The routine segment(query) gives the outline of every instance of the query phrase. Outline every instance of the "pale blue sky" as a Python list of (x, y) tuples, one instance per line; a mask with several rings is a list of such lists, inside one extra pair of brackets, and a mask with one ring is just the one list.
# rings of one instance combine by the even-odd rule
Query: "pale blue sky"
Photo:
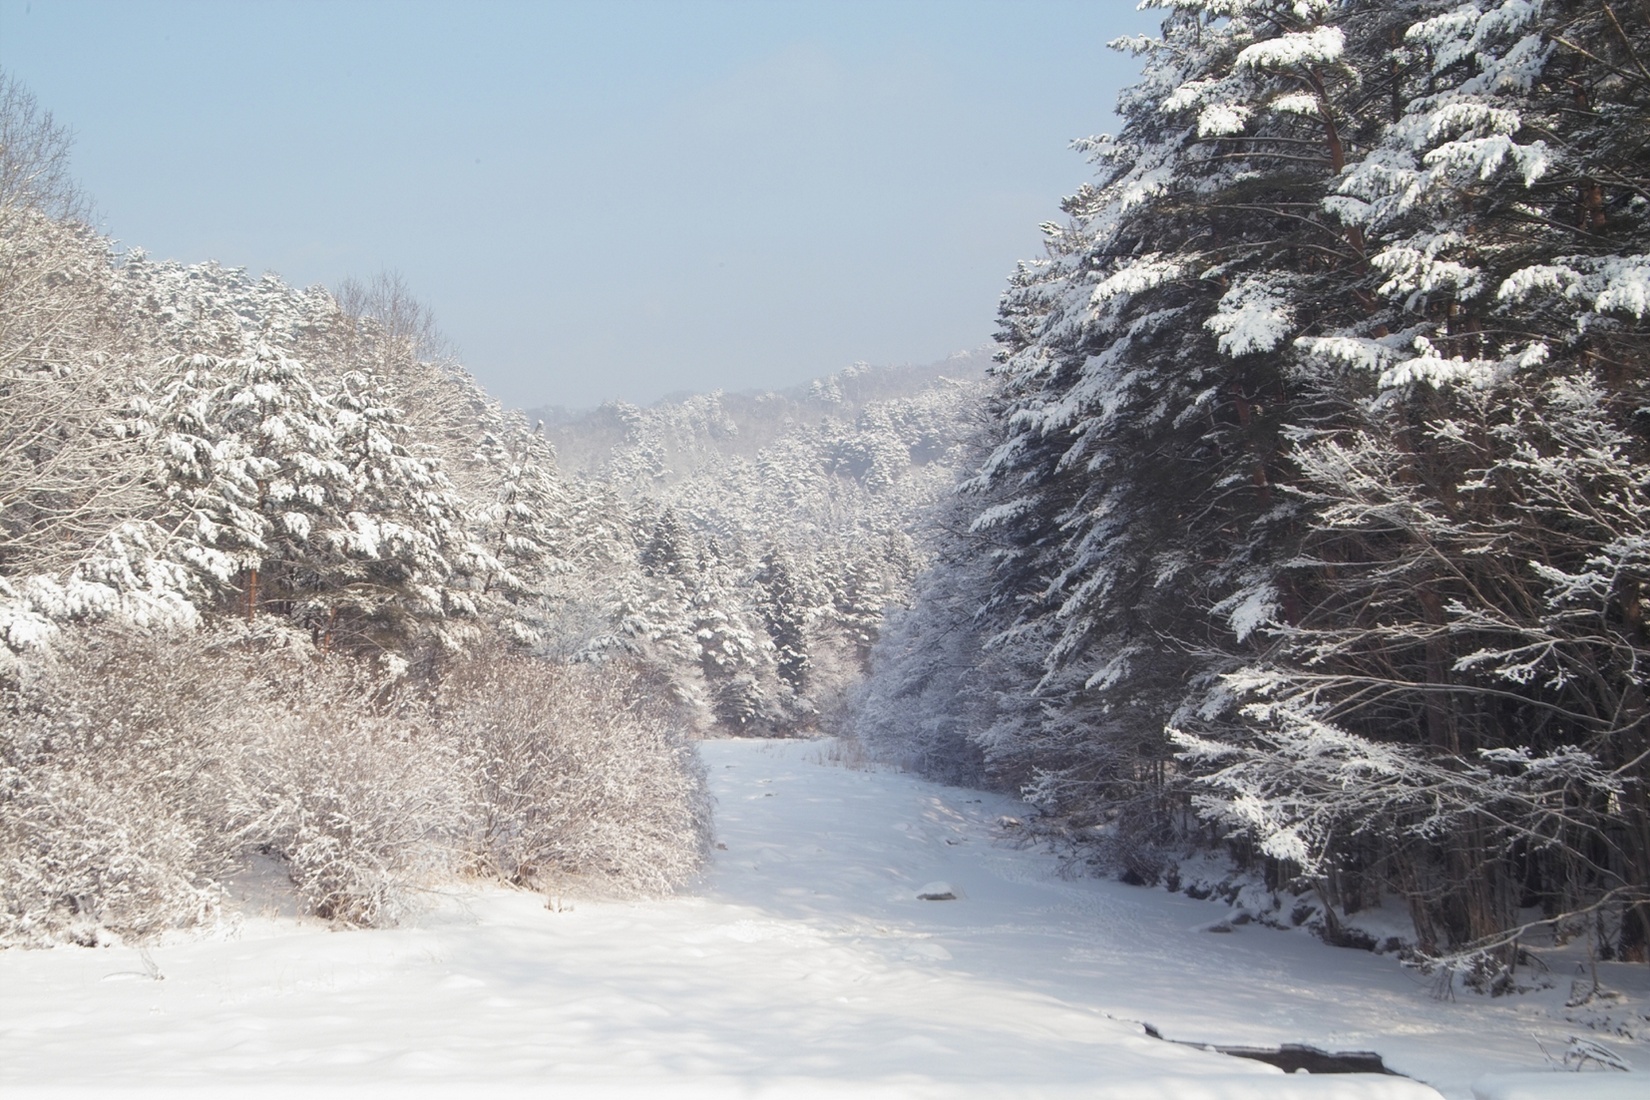
[(998, 296), (1015, 261), (1040, 251), (1039, 227), (1090, 172), (1069, 141), (1116, 126), (1111, 107), (1138, 63), (1104, 47), (1115, 36), (1154, 29), (1158, 14), (1136, 12), (1134, 0), (885, 0), (881, 1), (611, 0), (607, 3), (232, 2), (0, 0), (0, 63), (76, 134), (74, 167), (108, 233), (155, 256), (275, 271), (300, 286), (395, 270), (429, 306), (477, 378), (507, 404), (587, 406), (612, 397), (645, 403), (670, 391), (782, 387), (859, 361), (924, 363), (989, 340)]

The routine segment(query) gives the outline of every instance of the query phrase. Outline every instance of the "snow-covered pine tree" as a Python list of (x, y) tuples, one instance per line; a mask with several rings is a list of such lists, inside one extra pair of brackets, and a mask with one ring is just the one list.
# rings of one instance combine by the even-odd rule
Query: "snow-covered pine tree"
[(523, 646), (538, 647), (552, 634), (564, 577), (575, 568), (569, 559), (575, 539), (569, 528), (573, 509), (570, 493), (554, 469), (554, 453), (542, 436), (532, 431), (517, 417), (495, 413), (477, 426), (484, 431), (474, 448), (474, 460), (489, 476), (470, 475), (482, 499), (468, 498), (467, 523), (482, 552), (475, 561), (475, 595), (486, 617), (498, 622), (507, 635)]
[(796, 566), (783, 549), (772, 549), (764, 556), (758, 580), (762, 590), (762, 614), (774, 647), (779, 677), (797, 696), (803, 695), (807, 689), (811, 663), (807, 641), (809, 623), (813, 606), (807, 587)]
[[(1005, 777), (987, 772), (986, 757), (1004, 699), (1012, 699), (1016, 687), (1039, 680), (1042, 650), (1015, 643), (986, 646), (991, 630), (981, 608), (991, 585), (994, 562), (985, 537), (969, 529), (982, 504), (979, 495), (952, 493), (924, 514), (916, 529), (924, 537), (927, 565), (916, 577), (909, 608), (889, 608), (868, 655), (868, 676), (852, 703), (851, 730), (873, 755), (945, 783), (1004, 785)], [(973, 449), (974, 464), (984, 458), (984, 440), (976, 438)], [(1013, 662), (1030, 651), (1029, 661)]]
[[(400, 275), (384, 272), (367, 281), (344, 280), (325, 319), (325, 334), (313, 353), (303, 344), (296, 345), (300, 358), (308, 353), (316, 369), (328, 368), (340, 374), (357, 369), (384, 381), (423, 455), (437, 458), (466, 499), (488, 502), (497, 495), (497, 469), (483, 439), (501, 440), (507, 433), (504, 422), (510, 419), (454, 357), (429, 308), (417, 300)], [(523, 425), (511, 425), (510, 433)]]
[[(1391, 42), (1413, 4), (1269, 0), (1164, 0), (1163, 35), (1129, 44), (1146, 60), (1143, 79), (1121, 97), (1122, 134), (1086, 142), (1101, 178), (1067, 201), (1068, 224), (1048, 227), (1049, 258), (1020, 268), (1002, 304), (1002, 439), (974, 484), (994, 496), (976, 526), (996, 539), (999, 564), (988, 604), (1003, 643), (1047, 637), (1042, 683), (1024, 697), (1017, 728), (999, 730), (991, 751), (993, 768), (1031, 780), (1030, 793), (1046, 808), (1088, 821), (1111, 820), (1129, 851), (1161, 834), (1178, 804), (1165, 722), (1178, 713), (1202, 710), (1266, 623), (1294, 613), (1283, 569), (1298, 539), (1298, 504), (1279, 488), (1292, 478), (1280, 430), (1290, 422), (1335, 418), (1335, 399), (1289, 344), (1308, 325), (1364, 313), (1372, 280), (1360, 235), (1324, 213), (1321, 203), (1360, 145), (1378, 133), (1405, 70)], [(1147, 851), (1136, 872), (1152, 871)]]
[(700, 666), (716, 719), (727, 730), (748, 735), (770, 730), (781, 715), (775, 699), (777, 685), (773, 645), (759, 625), (751, 626), (749, 600), (741, 598), (740, 568), (725, 559), (718, 540), (710, 539), (702, 552), (690, 601), (689, 615)]
[(868, 671), (871, 653), (878, 639), (883, 614), (886, 607), (886, 589), (878, 563), (856, 558), (827, 573), (831, 590), (830, 619), (844, 638), (861, 673)]
[(1322, 210), (1364, 237), (1378, 283), (1365, 316), (1313, 327), (1299, 344), (1321, 371), (1338, 369), (1365, 399), (1344, 431), (1303, 424), (1292, 449), (1312, 527), (1293, 582), (1307, 597), (1266, 658), (1232, 682), (1250, 694), (1251, 740), (1186, 741), (1191, 757), (1214, 770), (1212, 810), (1315, 873), (1321, 889), (1349, 907), (1380, 886), (1404, 891), (1429, 950), (1492, 942), (1505, 976), (1517, 950), (1495, 936), (1530, 905), (1555, 916), (1606, 900), (1604, 949), (1641, 960), (1650, 954), (1650, 820), (1645, 781), (1650, 660), (1643, 599), (1650, 572), (1650, 422), (1644, 414), (1650, 374), (1650, 164), (1641, 135), (1650, 123), (1650, 20), (1602, 2), (1505, 3), (1481, 0), (1424, 10), (1404, 28), (1394, 57), (1413, 74), (1392, 102), (1392, 121), (1324, 201)]
[(385, 401), (374, 379), (356, 371), (341, 378), (332, 393), (318, 389), (305, 365), (272, 345), (258, 343), (232, 359), (200, 354), (172, 360), (155, 389), (135, 407), (140, 424), (152, 436), (160, 488), (173, 503), (174, 555), (196, 570), (205, 587), (249, 618), (270, 611), (307, 626), (323, 646), (347, 638), (358, 644), (393, 644), (430, 634), (450, 647), (463, 645), (468, 633), (461, 621), (475, 613), (459, 572), (474, 556), (458, 500), (437, 464), (410, 454), (397, 408)]
[(670, 692), (701, 730), (714, 722), (713, 703), (703, 673), (690, 604), (697, 584), (699, 552), (692, 532), (672, 508), (657, 509), (645, 501), (628, 512), (628, 532), (632, 540), (629, 555), (618, 565), (610, 614), (610, 628), (586, 647), (590, 657), (619, 652), (627, 655)]

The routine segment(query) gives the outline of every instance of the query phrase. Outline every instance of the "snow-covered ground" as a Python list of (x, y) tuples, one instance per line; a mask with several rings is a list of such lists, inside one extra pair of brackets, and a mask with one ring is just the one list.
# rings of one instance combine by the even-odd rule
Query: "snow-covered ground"
[[(1008, 799), (925, 783), (895, 772), (833, 767), (828, 743), (714, 741), (703, 746), (719, 800), (716, 862), (692, 895), (637, 903), (558, 899), (488, 888), (451, 893), (407, 928), (334, 934), (318, 924), (272, 915), (251, 881), (244, 918), (218, 937), (136, 951), (120, 947), (0, 953), (0, 1084), (9, 1100), (68, 1094), (242, 1095), (898, 1097), (1364, 1098), (1453, 1097), (1516, 1095), (1650, 1096), (1650, 1076), (1550, 1072), (1578, 1025), (1562, 1019), (1561, 997), (1434, 999), (1430, 981), (1386, 957), (1325, 947), (1306, 935), (1244, 925), (1220, 935), (1207, 931), (1226, 911), (1211, 903), (1107, 881), (1063, 878), (1052, 854), (1015, 845), (998, 819), (1022, 810)], [(1168, 1039), (1211, 1044), (1377, 1051), (1401, 1076), (1302, 1074), (1147, 1036), (1146, 1022)], [(1628, 1017), (1650, 1004), (1644, 968), (1610, 967), (1602, 975)], [(1642, 1042), (1595, 1034), (1644, 1071), (1650, 1056)]]

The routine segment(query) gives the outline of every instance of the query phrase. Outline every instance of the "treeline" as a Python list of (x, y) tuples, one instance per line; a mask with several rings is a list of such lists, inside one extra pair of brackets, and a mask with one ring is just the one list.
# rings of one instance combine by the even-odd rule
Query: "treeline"
[[(465, 873), (538, 886), (575, 876), (598, 889), (667, 890), (694, 875), (709, 842), (711, 818), (692, 738), (727, 733), (799, 734), (818, 728), (862, 675), (887, 601), (903, 596), (920, 562), (903, 529), (956, 476), (954, 436), (974, 391), (932, 379), (880, 397), (861, 368), (827, 381), (813, 405), (758, 398), (744, 424), (763, 441), (723, 460), (713, 442), (730, 430), (714, 396), (651, 408), (610, 407), (623, 428), (601, 469), (566, 473), (544, 431), (489, 399), (448, 350), (430, 314), (395, 276), (303, 291), (235, 269), (157, 261), (97, 234), (67, 166), (68, 136), (19, 85), (0, 76), (0, 945), (137, 937), (216, 918), (226, 881), (255, 858), (279, 860), (312, 913), (354, 924), (391, 922), (430, 882)], [(867, 389), (848, 412), (841, 387)]]
[(614, 579), (618, 630), (608, 639), (661, 669), (677, 697), (689, 702), (702, 727), (727, 733), (782, 735), (841, 727), (843, 706), (866, 672), (885, 606), (907, 602), (914, 576), (929, 552), (919, 522), (967, 466), (972, 421), (983, 389), (980, 365), (965, 356), (926, 368), (849, 367), (795, 395), (710, 393), (643, 408), (617, 401), (547, 429), (568, 471), (600, 483), (627, 507), (639, 552), (635, 568)]
[(865, 738), (935, 775), (1024, 789), (1055, 823), (1138, 881), (1174, 881), (1186, 852), (1221, 846), (1280, 886), (1315, 892), (1328, 939), (1344, 939), (1343, 918), (1394, 893), (1409, 905), (1421, 954), (1470, 958), (1475, 979), (1498, 989), (1518, 963), (1518, 927), (1530, 922), (1593, 938), (1606, 957), (1650, 961), (1650, 639), (1644, 613), (1650, 569), (1650, 16), (1643, 3), (1462, 0), (1165, 0), (1162, 36), (1122, 43), (1143, 59), (1143, 78), (1121, 96), (1122, 133), (1082, 143), (1098, 172), (1047, 230), (1047, 257), (1017, 270), (1001, 307), (1002, 357), (988, 426), (914, 610), (887, 630), (859, 724)]
[(119, 253), (87, 224), (86, 205), (67, 172), (68, 137), (16, 82), (0, 79), (0, 945), (140, 937), (217, 918), (225, 881), (257, 858), (278, 860), (311, 913), (355, 925), (391, 922), (430, 884), (466, 873), (537, 886), (576, 876), (600, 890), (668, 890), (695, 874), (710, 840), (709, 804), (688, 728), (643, 663), (616, 657), (596, 672), (552, 656), (569, 627), (564, 608), (598, 600), (598, 578), (619, 567), (630, 534), (624, 513), (596, 489), (560, 477), (548, 442), (492, 402), (442, 349), (431, 319), (395, 279), (306, 292), (209, 264), (190, 267)]

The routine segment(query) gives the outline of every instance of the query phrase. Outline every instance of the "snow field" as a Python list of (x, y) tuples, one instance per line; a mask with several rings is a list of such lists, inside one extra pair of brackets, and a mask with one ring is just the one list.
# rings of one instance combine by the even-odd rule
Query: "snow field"
[[(1016, 845), (997, 819), (1024, 811), (1012, 800), (922, 782), (898, 773), (827, 766), (821, 743), (722, 741), (702, 745), (719, 801), (717, 858), (695, 895), (645, 902), (596, 902), (490, 889), (453, 891), (400, 930), (340, 933), (271, 912), (275, 903), (248, 887), (250, 913), (218, 939), (160, 944), (148, 954), (162, 981), (132, 949), (15, 951), (0, 955), (0, 1082), (9, 1100), (68, 1095), (389, 1095), (789, 1097), (1095, 1097), (1190, 1100), (1467, 1098), (1483, 1073), (1544, 1069), (1536, 1038), (1562, 1050), (1563, 1026), (1508, 1001), (1431, 1001), (1425, 981), (1387, 958), (1327, 948), (1305, 936), (1249, 926), (1210, 936), (1217, 905), (1105, 881), (1063, 878), (1053, 856)], [(1146, 1036), (1143, 1021), (1173, 1040), (1259, 1046), (1298, 1041), (1331, 1050), (1377, 1050), (1393, 1068), (1431, 1083), (1371, 1075), (1305, 1075)], [(1494, 1084), (1498, 1100), (1527, 1085), (1616, 1084), (1630, 1075), (1538, 1075)], [(955, 900), (918, 900), (940, 883)]]

